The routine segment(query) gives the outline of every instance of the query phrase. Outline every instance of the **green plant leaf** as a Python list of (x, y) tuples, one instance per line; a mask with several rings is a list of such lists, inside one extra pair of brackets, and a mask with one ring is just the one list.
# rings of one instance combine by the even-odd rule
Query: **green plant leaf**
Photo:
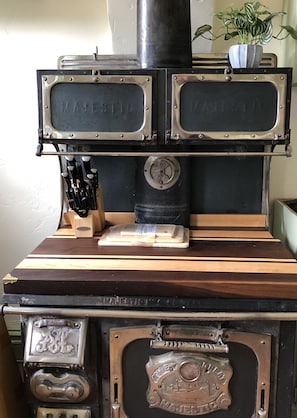
[[(259, 1), (249, 1), (251, 2), (246, 2), (239, 8), (228, 7), (221, 11), (217, 12), (214, 16), (222, 22), (223, 27), (218, 34), (212, 32), (213, 28), (209, 25), (203, 25), (197, 28), (193, 40), (200, 36), (210, 40), (215, 40), (223, 36), (225, 40), (236, 39), (237, 43), (256, 44), (265, 45), (273, 38), (281, 40), (284, 39), (290, 35), (293, 39), (297, 40), (297, 30), (290, 26), (279, 26), (279, 32), (273, 36), (273, 31), (272, 20), (276, 17), (284, 16), (286, 13), (281, 11), (272, 13), (268, 10), (267, 6)], [(209, 32), (209, 37), (204, 35)], [(282, 38), (283, 32), (285, 34)]]
[(208, 24), (205, 24), (197, 28), (194, 34), (193, 40), (194, 40), (200, 36), (204, 35), (206, 33), (211, 31), (212, 30), (212, 26)]
[(252, 3), (255, 11), (257, 11), (262, 7), (264, 7), (261, 3), (257, 1), (258, 2), (254, 2)]
[(238, 28), (239, 29), (243, 29), (247, 26), (249, 22), (248, 21), (247, 16), (240, 13), (238, 15), (234, 17), (234, 26)]
[(244, 4), (244, 10), (246, 14), (247, 18), (249, 22), (250, 23), (254, 23), (257, 18), (255, 10), (255, 6), (257, 6), (257, 4), (255, 5), (254, 3), (248, 2)]
[(269, 15), (263, 20), (266, 21), (270, 21), (275, 17), (277, 17), (282, 16), (286, 14), (285, 12), (276, 12), (274, 13), (269, 13)]
[(224, 38), (225, 40), (229, 40), (238, 36), (239, 35), (238, 31), (233, 31), (235, 32), (230, 32), (225, 34)]
[(288, 25), (283, 25), (285, 26), (281, 26), (281, 28), (287, 31), (289, 35), (291, 35), (292, 38), (296, 40), (297, 40), (297, 32), (292, 26)]
[(261, 19), (257, 19), (254, 23), (254, 24), (250, 26), (250, 31), (252, 36), (255, 37), (260, 35), (266, 31), (267, 24), (262, 21)]
[(259, 42), (261, 45), (265, 45), (270, 42), (273, 36), (273, 27), (271, 22), (269, 21), (267, 22), (266, 23), (266, 27), (265, 29), (260, 36), (259, 41)]

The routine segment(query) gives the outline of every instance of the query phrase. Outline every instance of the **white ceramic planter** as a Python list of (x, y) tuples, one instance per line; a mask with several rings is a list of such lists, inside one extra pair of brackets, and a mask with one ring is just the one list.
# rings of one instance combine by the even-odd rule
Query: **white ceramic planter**
[(263, 53), (263, 47), (260, 45), (256, 45), (238, 44), (236, 45), (232, 45), (229, 49), (229, 60), (232, 68), (256, 68), (260, 65)]

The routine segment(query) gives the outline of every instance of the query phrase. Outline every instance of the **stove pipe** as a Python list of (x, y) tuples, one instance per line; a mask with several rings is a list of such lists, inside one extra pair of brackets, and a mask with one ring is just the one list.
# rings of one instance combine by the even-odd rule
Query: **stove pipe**
[[(137, 53), (140, 66), (145, 69), (180, 68), (188, 68), (192, 66), (191, 32), (190, 15), (190, 0), (137, 0)], [(135, 219), (137, 223), (171, 223), (189, 226), (190, 202), (189, 157), (177, 158), (176, 165), (180, 167), (180, 174), (177, 182), (172, 187), (164, 188), (161, 180), (160, 189), (153, 187), (145, 180), (146, 162), (143, 158), (137, 159), (137, 177), (135, 203)], [(169, 159), (161, 158), (155, 162), (155, 166), (150, 169), (159, 177), (171, 175)], [(161, 167), (168, 167), (170, 174), (165, 169)], [(165, 134), (159, 131), (160, 136)], [(160, 173), (155, 172), (159, 168)]]
[(138, 59), (142, 68), (157, 68), (192, 67), (191, 33), (190, 14), (190, 0), (137, 0), (137, 51)]

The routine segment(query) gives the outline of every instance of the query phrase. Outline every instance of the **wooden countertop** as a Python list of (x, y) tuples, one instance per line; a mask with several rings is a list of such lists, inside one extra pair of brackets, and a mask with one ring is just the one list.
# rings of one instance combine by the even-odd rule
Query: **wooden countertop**
[(98, 247), (99, 236), (76, 239), (70, 229), (61, 229), (53, 236), (47, 238), (7, 276), (3, 280), (5, 294), (64, 295), (159, 296), (174, 297), (284, 299), (297, 299), (297, 262), (279, 240), (273, 238), (265, 226), (264, 217), (255, 215), (211, 215), (207, 219), (203, 216), (196, 219), (196, 225), (191, 230), (190, 248), (180, 249), (139, 247)]

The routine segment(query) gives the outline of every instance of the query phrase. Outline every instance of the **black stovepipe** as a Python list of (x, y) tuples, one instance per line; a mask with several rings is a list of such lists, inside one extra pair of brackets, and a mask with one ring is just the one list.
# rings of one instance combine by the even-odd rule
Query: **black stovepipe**
[[(192, 66), (191, 30), (190, 17), (190, 0), (137, 0), (137, 54), (140, 67), (145, 69), (188, 68)], [(181, 172), (178, 182), (172, 187), (165, 190), (159, 190), (152, 187), (147, 183), (144, 174), (145, 159), (137, 158), (137, 175), (135, 205), (135, 219), (137, 223), (173, 223), (188, 226), (190, 210), (190, 187), (189, 174), (190, 158), (178, 158)], [(163, 143), (164, 129), (159, 129), (158, 134), (158, 142)]]
[(191, 67), (192, 59), (191, 36), (190, 13), (190, 0), (137, 0), (137, 54), (141, 68)]

